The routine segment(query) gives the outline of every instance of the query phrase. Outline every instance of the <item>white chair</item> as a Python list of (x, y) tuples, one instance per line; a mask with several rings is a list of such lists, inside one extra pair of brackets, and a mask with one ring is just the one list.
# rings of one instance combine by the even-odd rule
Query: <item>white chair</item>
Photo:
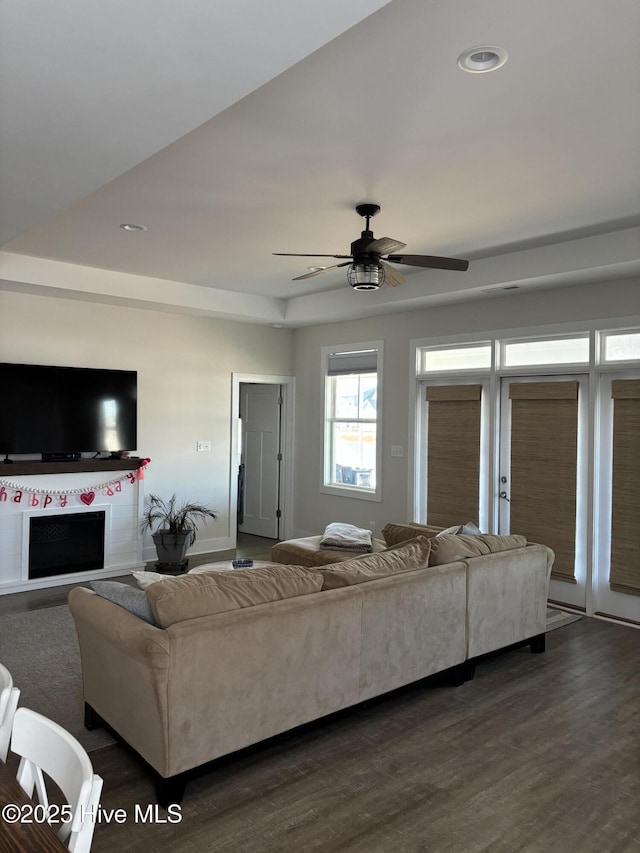
[(47, 718), (29, 709), (21, 707), (15, 712), (11, 742), (11, 750), (21, 757), (16, 779), (28, 796), (32, 797), (35, 786), (39, 803), (48, 808), (48, 800), (43, 771), (57, 784), (71, 808), (72, 818), (61, 825), (58, 835), (72, 853), (89, 853), (92, 841), (103, 782), (101, 777), (94, 774), (91, 762), (85, 750), (72, 735), (60, 726)]
[(18, 703), (20, 692), (18, 688), (13, 686), (13, 680), (9, 671), (0, 663), (0, 761), (4, 762), (6, 761), (14, 717)]

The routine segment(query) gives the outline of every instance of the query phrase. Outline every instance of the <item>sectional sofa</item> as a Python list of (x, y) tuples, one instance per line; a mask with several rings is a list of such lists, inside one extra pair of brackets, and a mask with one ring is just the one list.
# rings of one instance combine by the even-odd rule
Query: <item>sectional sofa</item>
[(135, 594), (144, 596), (148, 614), (122, 600), (120, 604), (89, 589), (77, 586), (68, 597), (79, 639), (87, 726), (105, 722), (141, 755), (155, 772), (158, 801), (165, 806), (181, 799), (190, 770), (219, 757), (438, 672), (449, 671), (454, 683), (460, 684), (472, 674), (471, 664), (480, 655), (522, 641), (529, 641), (536, 652), (544, 649), (547, 588), (554, 553), (542, 545), (527, 545), (523, 537), (414, 536), (399, 541), (378, 552), (319, 567), (278, 564), (233, 572), (213, 571), (164, 579)]

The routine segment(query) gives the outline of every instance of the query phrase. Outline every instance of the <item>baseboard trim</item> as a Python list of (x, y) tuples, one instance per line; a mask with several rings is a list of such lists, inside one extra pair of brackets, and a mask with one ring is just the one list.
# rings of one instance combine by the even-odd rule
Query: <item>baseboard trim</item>
[(586, 615), (586, 607), (579, 606), (572, 604), (552, 599), (548, 599), (548, 605), (555, 605), (564, 609), (584, 615)]
[(609, 620), (616, 622), (630, 625), (640, 627), (640, 621), (635, 620), (617, 616), (600, 611), (595, 611), (594, 616)]

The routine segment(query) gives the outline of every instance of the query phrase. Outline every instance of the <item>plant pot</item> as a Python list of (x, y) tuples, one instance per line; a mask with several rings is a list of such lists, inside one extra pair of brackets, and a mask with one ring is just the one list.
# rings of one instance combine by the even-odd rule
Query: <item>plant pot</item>
[(185, 555), (188, 548), (191, 543), (191, 533), (174, 533), (167, 530), (161, 530), (151, 534), (156, 548), (159, 566), (171, 568), (186, 568), (187, 562)]

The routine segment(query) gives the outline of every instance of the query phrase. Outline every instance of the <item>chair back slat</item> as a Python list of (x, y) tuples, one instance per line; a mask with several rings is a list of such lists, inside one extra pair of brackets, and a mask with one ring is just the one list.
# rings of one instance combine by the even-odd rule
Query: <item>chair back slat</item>
[(11, 750), (21, 757), (17, 778), (19, 783), (28, 796), (32, 797), (35, 788), (38, 800), (43, 806), (48, 804), (45, 776), (53, 780), (71, 807), (71, 818), (60, 826), (58, 835), (72, 853), (89, 853), (103, 780), (93, 773), (93, 767), (85, 750), (73, 736), (62, 727), (45, 717), (29, 709), (19, 708), (15, 713), (11, 743)]

